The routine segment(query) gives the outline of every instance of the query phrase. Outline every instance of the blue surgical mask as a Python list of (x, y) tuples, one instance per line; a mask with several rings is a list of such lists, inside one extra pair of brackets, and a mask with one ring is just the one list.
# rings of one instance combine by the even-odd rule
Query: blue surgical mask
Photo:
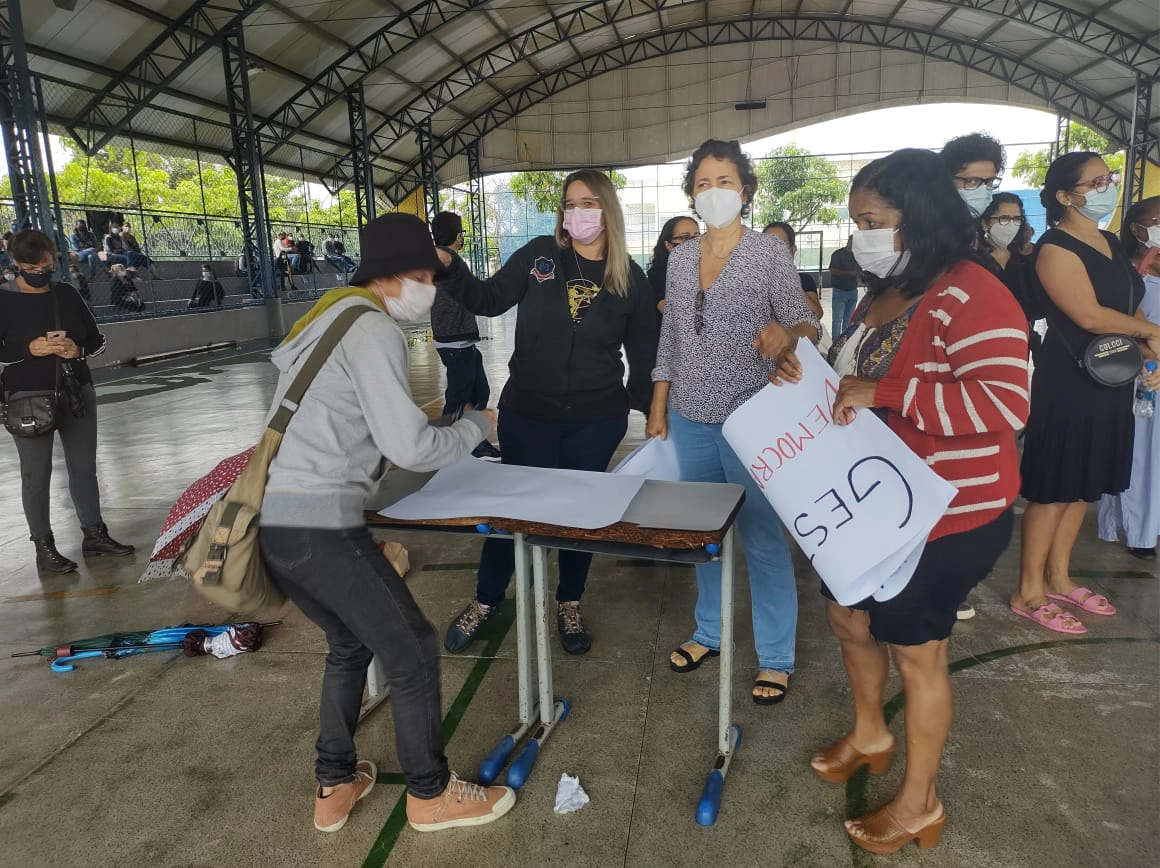
[(1077, 206), (1077, 210), (1086, 217), (1098, 223), (1102, 219), (1112, 213), (1119, 201), (1119, 190), (1115, 184), (1110, 184), (1103, 192), (1091, 191), (1085, 194), (1085, 205)]
[(981, 185), (973, 189), (959, 188), (958, 193), (971, 211), (973, 216), (979, 217), (992, 201), (993, 193), (989, 186)]

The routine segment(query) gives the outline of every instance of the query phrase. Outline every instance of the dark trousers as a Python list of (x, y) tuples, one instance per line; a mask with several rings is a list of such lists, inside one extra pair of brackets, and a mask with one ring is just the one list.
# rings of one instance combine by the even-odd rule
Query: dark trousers
[(441, 728), (439, 644), (433, 627), (421, 612), (409, 591), (364, 527), (336, 530), (263, 526), (259, 534), (263, 559), (273, 583), (324, 631), (329, 648), (322, 681), (320, 708), (320, 731), (316, 746), (316, 777), (322, 786), (331, 786), (353, 780), (357, 762), (354, 739), (368, 667), (374, 655), (383, 666), (391, 689), (390, 702), (395, 724), (397, 755), (411, 793), (423, 799), (441, 794), (449, 779)]
[[(627, 428), (627, 416), (595, 421), (573, 422), (539, 420), (502, 410), (498, 420), (498, 434), (503, 454), (502, 463), (526, 466), (594, 471), (605, 471)], [(478, 572), (476, 597), (483, 604), (493, 606), (502, 602), (515, 569), (514, 545), (511, 540), (489, 539), (483, 545)], [(579, 601), (582, 597), (592, 557), (590, 553), (562, 550), (559, 554), (559, 582), (556, 598), (559, 602)]]
[[(63, 446), (70, 493), (76, 513), (82, 527), (87, 528), (102, 525), (102, 518), (96, 468), (97, 406), (94, 388), (90, 384), (82, 389), (83, 417), (73, 417), (63, 405), (58, 411), (57, 433)], [(52, 533), (50, 520), (51, 482), (55, 434), (49, 433), (35, 438), (13, 437), (20, 462), (23, 507), (32, 538), (40, 538)]]
[(482, 355), (475, 345), (462, 348), (436, 348), (446, 370), (447, 382), (445, 394), (445, 405), (441, 414), (448, 415), (469, 402), (475, 409), (482, 409), (487, 406), (490, 396), (490, 388), (487, 378)]

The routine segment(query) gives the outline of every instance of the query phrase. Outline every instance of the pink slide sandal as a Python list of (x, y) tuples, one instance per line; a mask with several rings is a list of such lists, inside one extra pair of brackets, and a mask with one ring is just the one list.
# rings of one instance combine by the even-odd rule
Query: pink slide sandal
[(1114, 615), (1118, 612), (1105, 596), (1094, 592), (1087, 587), (1077, 586), (1069, 595), (1062, 595), (1047, 593), (1047, 598), (1077, 606), (1085, 612), (1099, 615), (1108, 616)]
[(1087, 633), (1087, 628), (1076, 618), (1053, 603), (1048, 603), (1031, 612), (1021, 610), (1013, 606), (1009, 606), (1010, 611), (1015, 615), (1025, 619), (1054, 632), (1071, 635), (1082, 635)]

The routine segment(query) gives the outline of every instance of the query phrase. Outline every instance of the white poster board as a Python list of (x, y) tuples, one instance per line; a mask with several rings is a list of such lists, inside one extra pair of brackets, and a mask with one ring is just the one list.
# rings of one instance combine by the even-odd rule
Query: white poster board
[(415, 521), (480, 517), (520, 520), (583, 529), (601, 528), (619, 522), (646, 480), (635, 476), (619, 476), (607, 473), (530, 467), (502, 464), (467, 457), (454, 464), (440, 470), (418, 491), (381, 510), (380, 514), (390, 518)]
[(886, 601), (899, 593), (912, 576), (929, 533), (958, 491), (935, 473), (870, 410), (860, 409), (851, 425), (837, 426), (831, 414), (840, 378), (807, 340), (801, 340), (796, 351), (804, 369), (801, 383), (778, 386), (769, 385), (735, 411), (723, 425), (723, 434), (840, 604), (850, 605), (869, 597)]
[(620, 475), (641, 477), (645, 479), (676, 482), (681, 481), (679, 464), (674, 443), (671, 438), (665, 439), (654, 437), (647, 440), (622, 460), (612, 472)]

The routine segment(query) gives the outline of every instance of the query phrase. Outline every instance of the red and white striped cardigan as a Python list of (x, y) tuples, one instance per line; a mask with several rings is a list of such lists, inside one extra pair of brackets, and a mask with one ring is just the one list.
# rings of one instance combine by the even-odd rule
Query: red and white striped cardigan
[(954, 266), (926, 293), (916, 309), (888, 372), (877, 384), (874, 406), (888, 409), (888, 426), (940, 475), (960, 490), (930, 535), (930, 539), (971, 530), (991, 522), (1013, 503), (1021, 486), (1015, 433), (1026, 424), (1029, 406), (1028, 331), (1024, 313), (1007, 287), (980, 265), (966, 260)]

